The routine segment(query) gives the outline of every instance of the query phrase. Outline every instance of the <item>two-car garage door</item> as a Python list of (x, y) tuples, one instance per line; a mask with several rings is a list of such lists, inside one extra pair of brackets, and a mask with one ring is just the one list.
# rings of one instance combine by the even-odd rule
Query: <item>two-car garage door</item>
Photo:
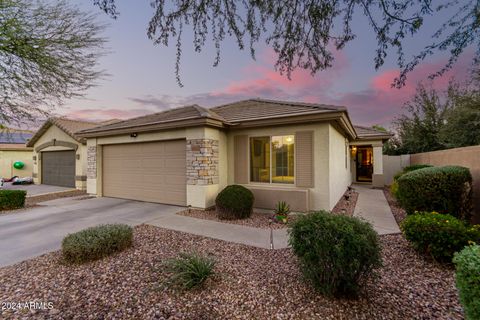
[(186, 205), (186, 149), (185, 140), (110, 145), (103, 145), (102, 173), (103, 171), (103, 195), (107, 197), (113, 197), (144, 201), (180, 205)]

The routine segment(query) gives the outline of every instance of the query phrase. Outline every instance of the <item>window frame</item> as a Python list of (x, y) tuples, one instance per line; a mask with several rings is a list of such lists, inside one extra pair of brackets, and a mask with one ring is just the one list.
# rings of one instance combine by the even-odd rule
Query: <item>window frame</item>
[[(296, 134), (294, 133), (282, 133), (278, 134), (268, 134), (248, 135), (248, 144), (249, 142), (248, 151), (248, 170), (249, 184), (256, 184), (265, 186), (267, 185), (271, 185), (289, 187), (296, 187), (296, 164), (297, 158), (296, 153), (297, 155)], [(293, 183), (284, 183), (272, 182), (272, 170), (273, 172), (272, 161), (273, 152), (272, 143), (272, 137), (283, 137), (286, 136), (294, 136), (294, 166), (293, 171), (294, 169)], [(251, 162), (252, 151), (251, 144), (251, 138), (261, 138), (264, 137), (269, 137), (269, 148), (270, 152), (269, 157), (270, 164), (269, 177), (269, 182), (257, 182), (251, 180), (251, 169), (252, 171)]]

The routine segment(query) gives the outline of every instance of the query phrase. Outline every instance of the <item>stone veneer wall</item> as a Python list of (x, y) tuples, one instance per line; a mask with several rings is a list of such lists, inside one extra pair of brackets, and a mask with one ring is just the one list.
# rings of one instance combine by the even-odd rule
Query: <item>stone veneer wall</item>
[(219, 183), (219, 175), (218, 171), (219, 159), (219, 141), (210, 139), (194, 139), (190, 140), (187, 140), (186, 149), (186, 155), (187, 185), (210, 185)]
[(97, 150), (96, 146), (88, 146), (87, 149), (87, 178), (91, 179), (95, 179), (97, 175), (97, 165), (96, 156)]

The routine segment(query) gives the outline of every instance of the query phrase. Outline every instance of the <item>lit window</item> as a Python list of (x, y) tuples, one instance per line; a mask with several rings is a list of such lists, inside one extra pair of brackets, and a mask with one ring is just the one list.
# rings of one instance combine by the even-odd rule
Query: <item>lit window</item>
[(290, 184), (294, 184), (294, 135), (287, 135), (283, 136), (261, 137), (250, 138), (250, 181), (255, 182)]

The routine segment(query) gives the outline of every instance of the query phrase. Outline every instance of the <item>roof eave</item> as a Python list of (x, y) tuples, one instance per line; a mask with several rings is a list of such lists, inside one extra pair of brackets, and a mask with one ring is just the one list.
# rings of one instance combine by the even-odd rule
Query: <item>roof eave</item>
[(145, 132), (159, 131), (183, 128), (189, 127), (202, 126), (208, 126), (213, 127), (224, 128), (225, 124), (221, 121), (215, 119), (207, 118), (196, 118), (194, 119), (188, 119), (177, 121), (173, 121), (134, 126), (128, 127), (124, 127), (116, 129), (91, 131), (89, 130), (80, 131), (76, 133), (79, 137), (87, 139), (90, 138), (119, 135), (123, 134)]

